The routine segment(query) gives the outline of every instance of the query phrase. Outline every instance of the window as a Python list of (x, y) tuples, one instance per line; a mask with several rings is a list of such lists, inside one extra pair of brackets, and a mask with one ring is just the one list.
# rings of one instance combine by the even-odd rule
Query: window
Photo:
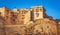
[(42, 9), (39, 10), (42, 11)]
[(36, 12), (39, 12), (39, 9), (36, 9)]
[(16, 22), (16, 20), (14, 18), (12, 22), (14, 25)]
[(36, 13), (36, 17), (39, 17), (39, 13)]
[(13, 14), (13, 17), (16, 18), (18, 18), (16, 17), (18, 16)]
[(46, 27), (49, 28), (49, 26)]
[(0, 14), (1, 16), (1, 11)]

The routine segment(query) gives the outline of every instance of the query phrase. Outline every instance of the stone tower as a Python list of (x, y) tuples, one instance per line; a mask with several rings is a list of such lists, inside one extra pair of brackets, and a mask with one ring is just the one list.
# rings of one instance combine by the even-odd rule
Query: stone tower
[(0, 15), (4, 17), (5, 7), (1, 8), (0, 9)]
[(22, 9), (20, 9), (20, 18), (19, 18), (21, 22), (21, 23), (25, 24), (29, 22), (30, 18), (30, 11), (27, 10), (29, 9), (24, 8)]
[(35, 6), (31, 7), (31, 17), (32, 19), (31, 20), (43, 19), (44, 18), (44, 14), (45, 10), (43, 6)]

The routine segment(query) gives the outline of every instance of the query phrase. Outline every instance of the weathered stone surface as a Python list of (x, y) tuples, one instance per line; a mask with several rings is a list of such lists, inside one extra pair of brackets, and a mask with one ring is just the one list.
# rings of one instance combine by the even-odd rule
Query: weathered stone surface
[[(47, 16), (49, 15), (44, 15), (46, 14), (45, 11), (45, 10), (43, 6), (36, 6), (35, 8), (33, 7), (32, 6), (31, 11), (25, 8), (21, 9), (17, 10), (19, 9), (15, 9), (12, 11), (11, 12), (8, 8), (4, 8), (0, 9), (1, 12), (0, 17), (0, 35), (57, 35), (57, 23), (52, 19), (54, 18)], [(37, 13), (39, 14), (36, 14)], [(46, 16), (46, 17), (45, 18), (45, 16)]]

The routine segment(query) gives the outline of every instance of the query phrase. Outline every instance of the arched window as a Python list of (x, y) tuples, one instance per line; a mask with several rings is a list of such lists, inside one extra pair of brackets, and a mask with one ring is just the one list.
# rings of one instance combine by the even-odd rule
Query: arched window
[(36, 13), (36, 17), (39, 17), (39, 13)]

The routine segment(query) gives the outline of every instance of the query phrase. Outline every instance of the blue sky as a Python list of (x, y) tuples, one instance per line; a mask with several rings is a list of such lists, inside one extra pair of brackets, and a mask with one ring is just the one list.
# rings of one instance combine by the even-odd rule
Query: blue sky
[(28, 9), (32, 6), (40, 6), (41, 5), (45, 7), (46, 11), (46, 13), (50, 16), (51, 16), (55, 19), (60, 19), (60, 0), (0, 0), (0, 7), (4, 7), (4, 6), (12, 10), (14, 7), (19, 8), (28, 8)]

